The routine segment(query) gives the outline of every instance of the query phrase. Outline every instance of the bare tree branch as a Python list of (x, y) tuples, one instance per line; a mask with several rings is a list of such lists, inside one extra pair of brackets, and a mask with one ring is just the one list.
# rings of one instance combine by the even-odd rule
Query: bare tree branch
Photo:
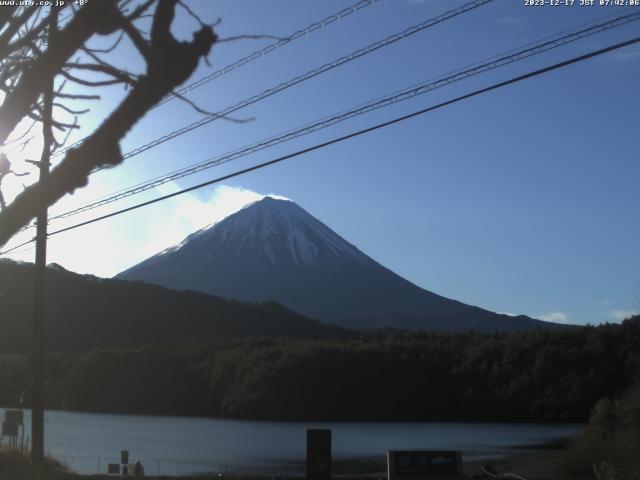
[(127, 35), (130, 39), (136, 48), (146, 61), (149, 62), (151, 53), (149, 43), (142, 35), (139, 30), (135, 28), (131, 21), (123, 16), (121, 16), (120, 20), (123, 30)]
[[(116, 81), (112, 83), (126, 83), (131, 85), (135, 84), (137, 80), (135, 75), (124, 71), (110, 65), (104, 64), (92, 64), (72, 62), (65, 64), (64, 69), (74, 69), (98, 72), (114, 77)], [(96, 86), (94, 82), (88, 81), (81, 79), (73, 79), (66, 77), (73, 81), (87, 85), (90, 83), (92, 84), (88, 86)], [(71, 76), (68, 71), (62, 70)]]
[(217, 25), (220, 19), (216, 20), (217, 21), (209, 24), (208, 24), (203, 21), (200, 16), (195, 13), (184, 1), (180, 0), (179, 1), (179, 5), (194, 19), (198, 22), (201, 27), (203, 27), (208, 26), (212, 28)]
[(4, 142), (18, 123), (32, 107), (47, 84), (60, 70), (69, 57), (95, 33), (110, 31), (111, 26), (107, 25), (117, 9), (114, 0), (102, 0), (98, 2), (90, 2), (78, 12), (66, 27), (61, 31), (57, 35), (55, 44), (49, 45), (47, 51), (37, 58), (31, 68), (25, 71), (21, 77), (19, 82), (6, 97), (0, 108), (0, 143)]
[[(11, 164), (5, 154), (0, 154), (0, 184), (7, 175), (12, 174), (18, 177), (28, 175), (28, 173), (17, 173), (11, 168)], [(0, 190), (0, 211), (4, 211), (6, 207), (6, 203), (3, 195)]]
[(19, 142), (23, 139), (25, 138), (38, 122), (34, 120), (25, 131), (20, 136), (13, 139), (9, 141), (7, 141), (1, 146), (6, 146), (15, 143)]
[(109, 53), (116, 49), (119, 45), (124, 37), (125, 33), (123, 29), (119, 34), (114, 43), (110, 46), (103, 49), (95, 48), (83, 47), (83, 51), (87, 52), (96, 53)]
[(80, 115), (88, 113), (91, 109), (75, 110), (70, 108), (65, 105), (58, 102), (53, 102), (53, 106), (61, 109), (73, 115)]
[(196, 111), (204, 115), (209, 116), (218, 116), (218, 117), (231, 122), (242, 124), (251, 122), (255, 120), (255, 117), (251, 117), (244, 119), (239, 119), (220, 114), (216, 112), (212, 112), (204, 109), (199, 106), (193, 101), (174, 90), (172, 93), (175, 97), (182, 101), (186, 103)]
[[(161, 99), (189, 78), (197, 66), (200, 59), (207, 56), (217, 38), (211, 27), (205, 26), (193, 34), (193, 41), (181, 43), (172, 36), (170, 29), (174, 17), (177, 0), (160, 0), (155, 12), (151, 32), (146, 73), (140, 77), (123, 101), (95, 131), (77, 148), (69, 150), (61, 161), (51, 172), (47, 179), (26, 188), (0, 215), (0, 245), (4, 244), (22, 227), (28, 224), (37, 214), (43, 206), (53, 204), (63, 196), (87, 184), (90, 173), (96, 168), (112, 167), (121, 163), (123, 159), (120, 149), (119, 142), (136, 123)], [(70, 49), (61, 52), (55, 57), (59, 71), (66, 60), (72, 53)], [(84, 7), (78, 12), (77, 17), (89, 10)], [(87, 6), (104, 4), (101, 2), (91, 2)], [(83, 44), (87, 37), (78, 35)], [(70, 25), (78, 25), (75, 18)], [(0, 117), (5, 105), (0, 106)], [(20, 105), (25, 112), (24, 101)], [(25, 103), (33, 104), (34, 100)], [(52, 69), (51, 75), (57, 70)]]
[(253, 35), (250, 34), (246, 35), (239, 35), (222, 38), (218, 39), (216, 43), (235, 41), (240, 40), (251, 39), (249, 40), (261, 39), (284, 40), (286, 38), (272, 35), (264, 34), (255, 34)]
[(130, 21), (134, 21), (134, 20), (142, 17), (142, 15), (158, 0), (147, 0), (141, 4), (130, 14), (126, 18)]
[(12, 18), (17, 7), (16, 5), (7, 5), (3, 7), (5, 8), (0, 9), (0, 33), (7, 26)]
[(101, 97), (98, 95), (76, 94), (72, 94), (60, 92), (54, 94), (55, 97), (70, 99), (75, 100), (99, 100)]
[(38, 26), (31, 29), (23, 36), (18, 39), (12, 43), (4, 43), (2, 39), (0, 39), (0, 58), (7, 56), (10, 53), (18, 50), (25, 46), (30, 45), (33, 41), (37, 39), (46, 26), (48, 21), (45, 17), (38, 25)]
[(37, 6), (33, 5), (24, 9), (22, 13), (12, 17), (8, 22), (8, 26), (0, 37), (0, 53), (0, 58), (2, 58), (6, 55), (5, 51), (14, 37), (18, 32), (20, 28), (24, 25), (37, 9)]
[[(71, 129), (68, 129), (64, 138), (62, 141), (58, 141), (54, 133), (52, 136), (53, 142), (54, 144), (51, 152), (53, 153), (55, 151), (59, 148), (65, 145), (69, 139), (70, 136), (73, 131), (73, 129), (69, 128)], [(74, 125), (77, 125), (77, 117), (74, 117)]]

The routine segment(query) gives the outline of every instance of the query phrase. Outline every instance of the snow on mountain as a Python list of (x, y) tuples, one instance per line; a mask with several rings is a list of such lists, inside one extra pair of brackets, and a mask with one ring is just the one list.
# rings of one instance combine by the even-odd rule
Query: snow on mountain
[[(254, 257), (257, 251), (262, 251), (271, 263), (290, 261), (300, 267), (314, 264), (327, 255), (346, 258), (358, 262), (366, 262), (371, 260), (355, 247), (344, 240), (293, 202), (288, 200), (279, 200), (267, 196), (263, 200), (250, 204), (237, 213), (201, 232), (190, 241), (200, 240), (209, 251), (227, 247), (231, 243), (235, 246), (234, 252), (240, 261), (247, 262)], [(282, 244), (286, 247), (285, 252), (281, 251)]]
[(508, 317), (442, 297), (414, 285), (376, 262), (290, 200), (265, 197), (211, 226), (191, 234), (180, 244), (165, 250), (119, 274), (118, 278), (145, 281), (180, 290), (189, 289), (244, 301), (276, 301), (313, 318), (348, 326), (451, 330), (511, 330), (546, 324), (526, 317)]

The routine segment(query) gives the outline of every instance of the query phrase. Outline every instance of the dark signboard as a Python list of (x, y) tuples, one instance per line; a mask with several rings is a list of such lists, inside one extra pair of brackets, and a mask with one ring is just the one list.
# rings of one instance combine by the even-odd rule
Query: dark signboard
[(388, 451), (388, 476), (389, 480), (400, 479), (406, 480), (413, 479), (437, 479), (456, 478), (461, 476), (462, 472), (462, 462), (461, 453), (457, 451), (423, 450), (414, 450), (410, 451)]
[(17, 425), (23, 425), (23, 411), (21, 410), (6, 410), (5, 413), (5, 422), (10, 423)]
[(110, 463), (112, 464), (108, 464), (108, 474), (117, 475), (121, 474), (120, 473), (120, 464), (116, 464)]
[(121, 453), (121, 464), (123, 464), (124, 465), (129, 463), (129, 451), (127, 450), (122, 450)]
[(331, 429), (307, 429), (307, 453), (306, 476), (307, 480), (331, 480)]

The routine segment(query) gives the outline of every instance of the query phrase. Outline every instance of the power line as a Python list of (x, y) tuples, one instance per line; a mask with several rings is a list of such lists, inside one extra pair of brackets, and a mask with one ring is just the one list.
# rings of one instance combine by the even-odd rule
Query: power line
[[(636, 10), (632, 8), (626, 8), (620, 12), (612, 13), (562, 31), (541, 38), (523, 45), (478, 61), (459, 68), (448, 73), (433, 77), (426, 81), (411, 86), (404, 89), (395, 91), (387, 96), (399, 94), (422, 85), (426, 82), (442, 78), (446, 76), (454, 74), (508, 55), (527, 47), (534, 46), (545, 41), (587, 26), (598, 26), (596, 24), (621, 13)], [(168, 177), (191, 169), (203, 165), (209, 165), (215, 158), (211, 158), (188, 167), (172, 171), (119, 190), (111, 193), (102, 195), (91, 201), (91, 205), (96, 202), (106, 199), (110, 199), (119, 194)], [(243, 149), (269, 141), (273, 139), (278, 138), (290, 132), (283, 133), (241, 148)], [(323, 118), (322, 121), (330, 118), (334, 116), (344, 114), (350, 110), (343, 110), (337, 114)], [(357, 108), (368, 105), (371, 101), (357, 106)], [(375, 102), (386, 97), (378, 97)], [(292, 132), (304, 127), (300, 127), (290, 131)], [(315, 123), (305, 125), (305, 127), (310, 126)], [(627, 17), (618, 17), (618, 20)]]
[[(186, 95), (198, 88), (257, 59), (269, 54), (305, 36), (306, 36), (365, 8), (381, 0), (361, 0), (356, 3), (294, 32), (287, 36), (279, 39), (277, 41), (251, 53), (216, 71), (207, 75), (175, 92), (180, 95)], [(177, 97), (173, 94), (168, 94), (151, 108), (155, 108), (168, 102)], [(69, 146), (57, 152), (54, 156), (58, 156), (68, 149), (79, 146), (85, 139), (82, 139)]]
[(348, 54), (280, 84), (239, 102), (220, 111), (156, 139), (124, 154), (122, 159), (125, 160), (191, 131), (237, 111), (241, 109), (324, 73), (378, 50), (426, 29), (486, 4), (494, 0), (474, 0), (457, 8), (448, 11), (440, 15), (408, 28), (401, 32), (392, 35)]
[[(288, 36), (283, 38), (236, 61), (204, 77), (177, 91), (178, 94), (184, 95), (214, 80), (219, 77), (248, 63), (272, 52), (302, 37), (307, 36), (314, 32), (323, 28), (347, 16), (373, 4), (380, 0), (362, 0), (357, 3), (323, 19), (313, 23), (306, 27), (296, 31)], [(157, 106), (161, 105), (171, 100), (174, 96), (170, 94), (158, 102)]]
[[(438, 16), (428, 19), (401, 32), (396, 33), (355, 51), (275, 86), (226, 108), (219, 112), (214, 113), (188, 125), (173, 131), (132, 150), (123, 155), (121, 159), (125, 160), (144, 152), (152, 148), (226, 116), (248, 106), (317, 76), (385, 47), (419, 32), (493, 1), (494, 0), (474, 0), (457, 8), (449, 10)], [(75, 146), (73, 145), (58, 152), (61, 153)], [(105, 168), (96, 168), (92, 173)]]
[(331, 126), (346, 120), (432, 91), (436, 89), (481, 73), (504, 66), (559, 47), (595, 34), (640, 20), (640, 12), (629, 15), (621, 16), (610, 21), (598, 24), (564, 36), (536, 44), (528, 48), (513, 51), (510, 55), (491, 57), (490, 61), (483, 63), (478, 62), (472, 67), (465, 70), (460, 69), (438, 77), (435, 81), (429, 80), (393, 95), (383, 97), (362, 105), (354, 109), (342, 112), (269, 139), (247, 146), (221, 156), (214, 157), (186, 168), (155, 178), (69, 211), (51, 217), (52, 220), (65, 218), (97, 208), (148, 190), (163, 184), (240, 158), (258, 151)]
[(14, 255), (20, 255), (24, 253), (32, 251), (36, 249), (36, 247), (35, 245), (31, 245), (21, 250), (15, 251), (11, 253)]
[[(17, 252), (15, 251), (19, 249), (34, 242), (36, 240), (33, 238), (31, 239), (6, 250), (0, 252), (0, 256), (7, 255), (11, 253), (22, 253), (21, 252)], [(30, 248), (26, 250), (29, 250), (35, 248), (35, 246), (34, 246)]]
[(375, 131), (465, 100), (530, 78), (534, 77), (622, 48), (635, 44), (640, 42), (639, 36), (625, 41), (533, 71), (490, 86), (479, 89), (472, 92), (438, 104), (375, 125), (286, 155), (196, 185), (144, 202), (61, 229), (52, 232), (48, 235), (54, 235), (78, 228), (131, 211), (186, 193), (244, 174), (270, 166), (334, 144)]

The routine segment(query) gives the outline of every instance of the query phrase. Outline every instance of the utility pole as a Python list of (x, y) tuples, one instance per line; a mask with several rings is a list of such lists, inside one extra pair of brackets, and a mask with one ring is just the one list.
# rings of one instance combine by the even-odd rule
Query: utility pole
[[(32, 422), (32, 480), (44, 480), (44, 417), (45, 393), (44, 389), (45, 369), (45, 281), (48, 212), (45, 205), (37, 217), (34, 287), (33, 356)], [(40, 170), (39, 179), (41, 183), (47, 182), (50, 168), (50, 154), (53, 143), (52, 120), (54, 77), (52, 77), (51, 82), (43, 92), (43, 109), (42, 113), (43, 133), (43, 147), (39, 166)], [(57, 29), (57, 8), (52, 6), (49, 14), (48, 37), (48, 49), (54, 39)]]

